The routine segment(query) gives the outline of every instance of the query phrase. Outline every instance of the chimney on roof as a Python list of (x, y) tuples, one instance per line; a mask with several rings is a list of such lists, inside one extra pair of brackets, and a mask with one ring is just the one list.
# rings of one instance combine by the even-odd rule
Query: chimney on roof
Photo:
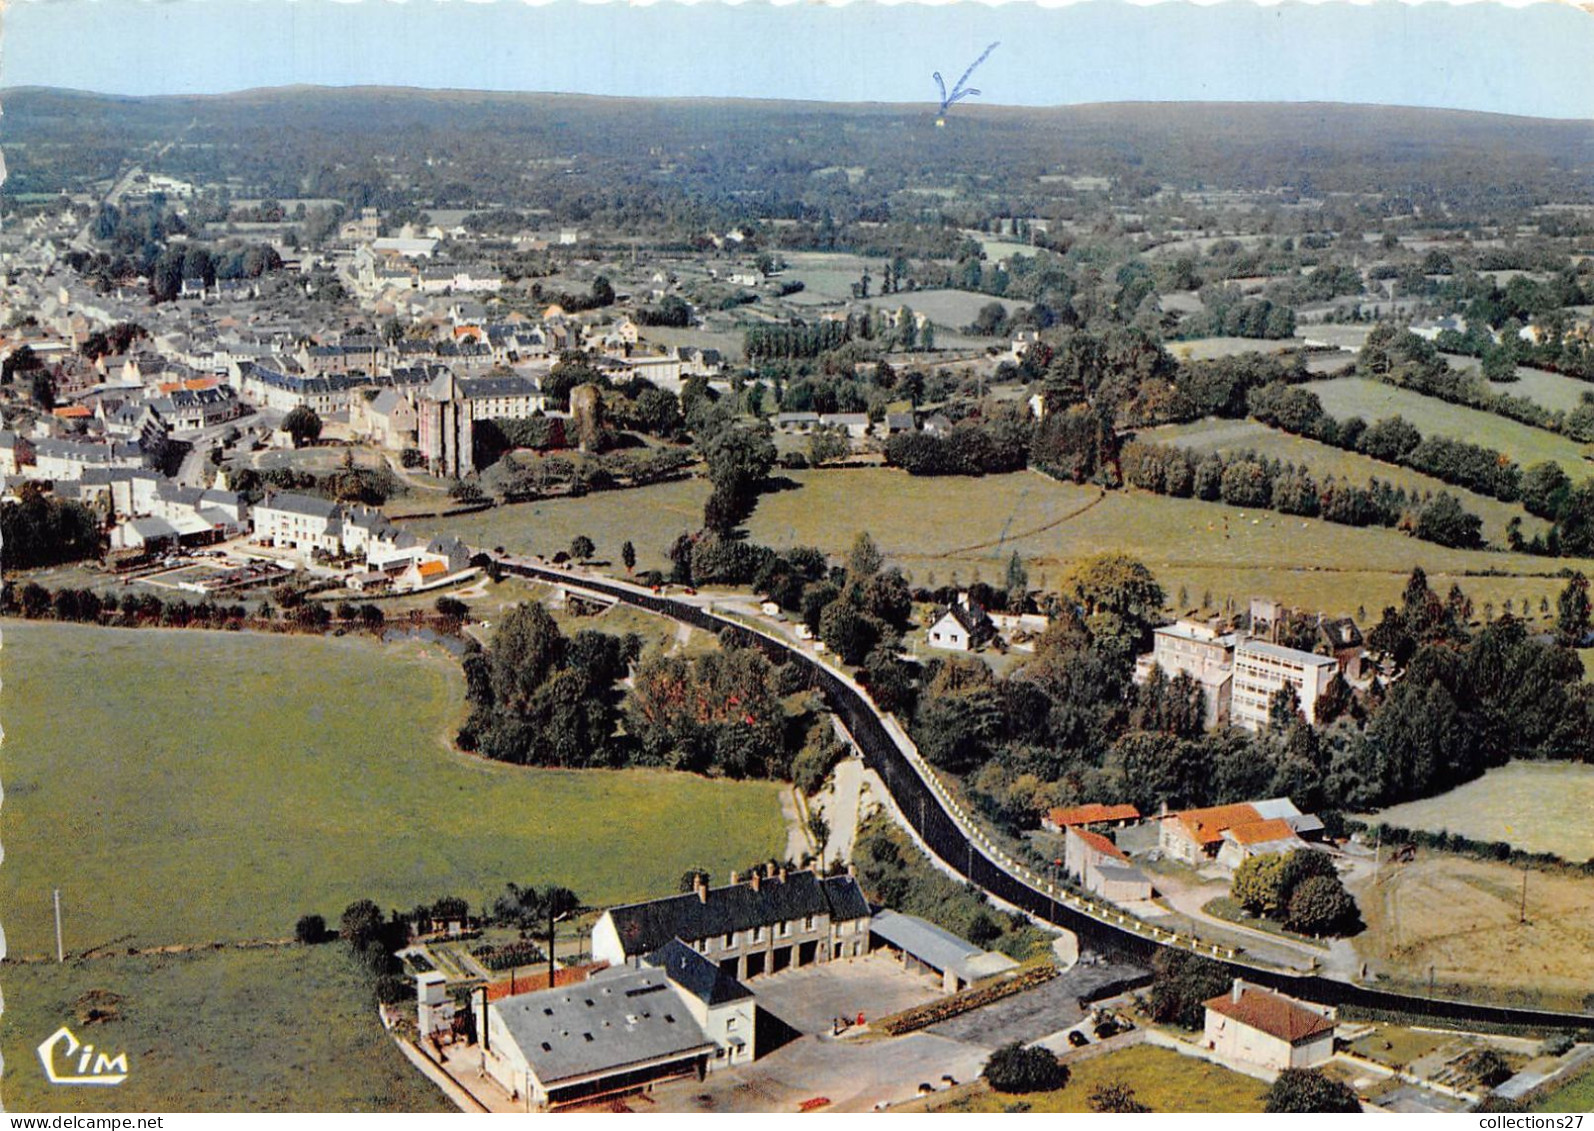
[(708, 893), (708, 885), (705, 878), (701, 873), (694, 877), (694, 889), (700, 901), (706, 904)]
[(755, 892), (759, 891), (761, 882), (762, 872), (762, 868), (756, 868), (751, 872), (750, 879), (750, 883), (751, 889)]
[(730, 884), (734, 886), (740, 883), (740, 875), (736, 870), (732, 870), (730, 874)]
[(1244, 983), (1240, 978), (1235, 978), (1231, 990), (1231, 999), (1233, 1003), (1238, 1004), (1241, 1002), (1244, 989)]
[(856, 865), (849, 861), (846, 868), (846, 876), (854, 878), (856, 877)]
[(779, 882), (784, 883), (787, 878), (787, 868), (783, 865), (779, 868), (778, 875)]

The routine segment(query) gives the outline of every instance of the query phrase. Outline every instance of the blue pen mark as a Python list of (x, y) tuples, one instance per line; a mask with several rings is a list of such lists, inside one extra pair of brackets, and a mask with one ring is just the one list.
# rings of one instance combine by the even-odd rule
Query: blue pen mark
[(984, 51), (966, 70), (949, 93), (939, 72), (934, 72), (933, 77), (941, 94), (937, 126), (944, 127), (946, 114), (951, 106), (964, 98), (981, 94), (980, 90), (963, 86), (972, 74), (1000, 43), (994, 41)]

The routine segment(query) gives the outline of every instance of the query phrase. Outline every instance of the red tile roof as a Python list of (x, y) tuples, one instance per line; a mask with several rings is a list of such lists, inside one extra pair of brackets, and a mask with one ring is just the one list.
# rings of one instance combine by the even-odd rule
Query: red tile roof
[(1230, 992), (1205, 1002), (1206, 1008), (1293, 1045), (1335, 1029), (1335, 1022), (1326, 1016), (1271, 991), (1247, 986), (1242, 989), (1238, 1003)]
[(1093, 849), (1115, 859), (1127, 862), (1128, 858), (1111, 840), (1104, 836), (1075, 827), (1071, 827), (1068, 831), (1070, 835), (1078, 837)]
[(1295, 833), (1289, 824), (1283, 819), (1276, 818), (1251, 823), (1235, 825), (1227, 830), (1228, 836), (1241, 845), (1247, 845), (1294, 839)]
[(1070, 808), (1054, 808), (1049, 811), (1047, 818), (1051, 823), (1060, 827), (1064, 827), (1114, 821), (1139, 819), (1141, 815), (1136, 807), (1128, 804), (1110, 805), (1092, 803)]
[(1244, 803), (1188, 810), (1170, 814), (1170, 818), (1178, 820), (1197, 843), (1206, 845), (1220, 842), (1224, 831), (1235, 826), (1260, 822), (1262, 818), (1252, 805)]

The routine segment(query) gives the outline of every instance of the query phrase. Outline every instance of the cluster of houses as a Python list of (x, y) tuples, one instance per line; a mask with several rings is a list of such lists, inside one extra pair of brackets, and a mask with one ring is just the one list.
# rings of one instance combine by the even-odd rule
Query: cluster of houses
[[(1315, 815), (1302, 813), (1289, 798), (1282, 797), (1251, 802), (1164, 812), (1151, 819), (1157, 827), (1156, 849), (1166, 858), (1199, 868), (1214, 863), (1231, 870), (1258, 855), (1285, 854), (1322, 842), (1325, 824)], [(1146, 820), (1133, 804), (1090, 804), (1050, 809), (1041, 819), (1041, 828), (1064, 839), (1063, 867), (1085, 890), (1114, 903), (1131, 903), (1154, 898), (1154, 885), (1114, 840), (1114, 831), (1143, 824)]]
[(1135, 682), (1145, 682), (1156, 667), (1168, 676), (1187, 675), (1203, 689), (1206, 723), (1210, 728), (1231, 725), (1258, 732), (1267, 727), (1273, 698), (1286, 688), (1293, 689), (1301, 714), (1310, 722), (1315, 721), (1317, 705), (1337, 675), (1352, 687), (1363, 683), (1364, 640), (1359, 629), (1350, 618), (1318, 618), (1316, 630), (1322, 653), (1287, 647), (1257, 633), (1276, 633), (1285, 610), (1274, 602), (1253, 600), (1249, 631), (1186, 619), (1153, 630), (1153, 650), (1137, 659)]
[(423, 539), (391, 523), (379, 510), (361, 505), (348, 505), (317, 497), (284, 492), (269, 495), (252, 509), (252, 540), (261, 545), (287, 551), (300, 558), (336, 562), (362, 559), (366, 568), (348, 577), (349, 588), (362, 592), (389, 587), (406, 591), (425, 590), (465, 579), (474, 572), (468, 548), (456, 538)]

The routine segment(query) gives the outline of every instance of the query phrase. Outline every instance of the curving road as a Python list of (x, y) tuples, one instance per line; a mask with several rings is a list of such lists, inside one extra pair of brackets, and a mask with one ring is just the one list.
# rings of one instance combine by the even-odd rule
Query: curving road
[(489, 555), (508, 573), (600, 594), (712, 633), (731, 632), (775, 658), (802, 664), (857, 742), (868, 765), (880, 774), (902, 817), (945, 865), (995, 898), (1078, 935), (1086, 944), (1145, 960), (1166, 949), (1188, 950), (1219, 961), (1235, 976), (1313, 1002), (1450, 1022), (1523, 1027), (1541, 1031), (1580, 1031), (1594, 1028), (1594, 1015), (1499, 1006), (1449, 999), (1396, 993), (1319, 975), (1291, 973), (1250, 961), (1244, 955), (1142, 922), (1109, 905), (1049, 886), (1045, 879), (995, 845), (940, 784), (895, 718), (880, 712), (854, 680), (765, 628), (713, 612), (706, 597), (697, 604), (614, 579), (599, 578), (512, 555)]

